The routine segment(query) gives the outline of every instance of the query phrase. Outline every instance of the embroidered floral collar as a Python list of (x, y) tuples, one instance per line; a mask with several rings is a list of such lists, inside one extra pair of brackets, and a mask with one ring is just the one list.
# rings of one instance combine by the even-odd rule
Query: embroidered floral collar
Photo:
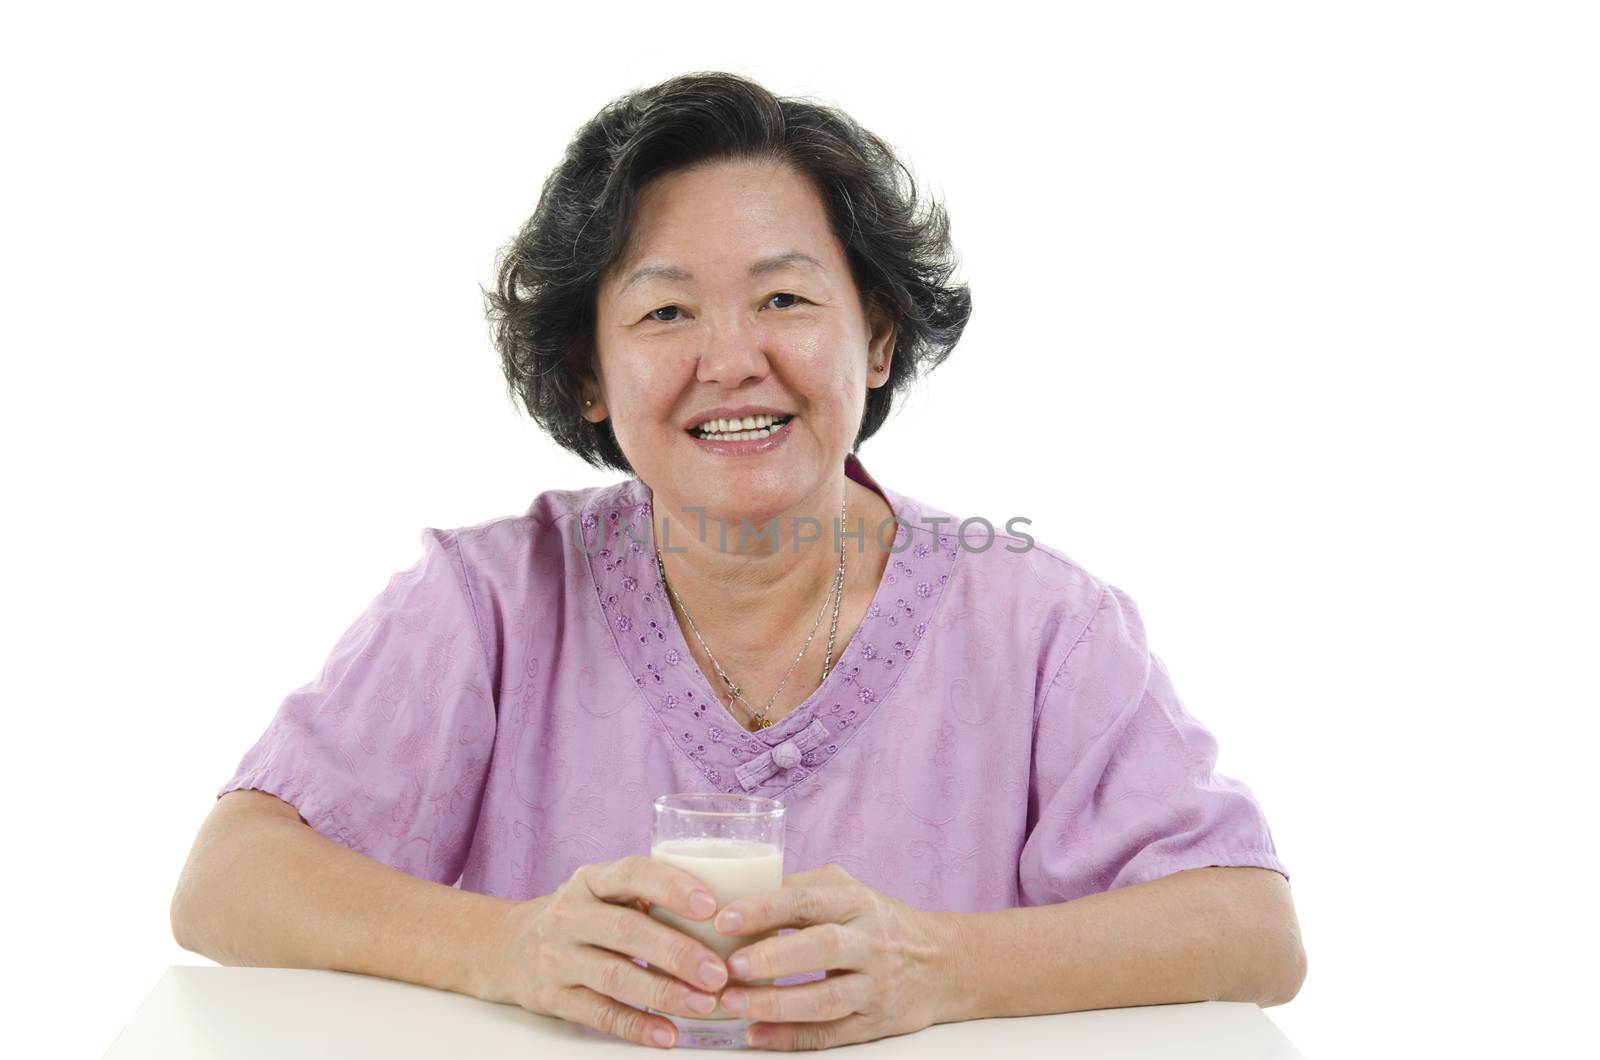
[[(846, 474), (883, 496), (898, 520), (892, 551), (871, 605), (824, 682), (799, 706), (769, 728), (752, 733), (740, 726), (721, 704), (688, 649), (656, 566), (650, 488), (636, 478), (595, 492), (580, 515), (580, 532), (600, 607), (646, 707), (707, 780), (711, 790), (772, 797), (807, 779), (837, 753), (891, 694), (924, 639), (959, 552), (953, 519), (880, 486), (852, 453), (846, 459)], [(946, 523), (928, 523), (926, 516), (945, 517)]]

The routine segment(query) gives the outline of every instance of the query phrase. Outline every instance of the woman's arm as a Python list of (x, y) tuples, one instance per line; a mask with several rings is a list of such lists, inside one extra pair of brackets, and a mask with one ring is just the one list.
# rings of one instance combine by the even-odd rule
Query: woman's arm
[(1212, 867), (1195, 869), (1053, 905), (978, 913), (936, 913), (945, 931), (944, 955), (949, 993), (944, 1021), (1028, 1015), (1209, 1000), (1254, 1002), (1265, 1007), (1285, 1003), (1295, 997), (1306, 975), (1306, 960), (1287, 880), (1265, 868)]
[(223, 795), (202, 827), (174, 893), (170, 914), (174, 937), (180, 946), (226, 965), (332, 969), (367, 974), (482, 997), (487, 991), (485, 954), (494, 951), (512, 902), (455, 888), (404, 873), (335, 842), (306, 825), (292, 805), (261, 791), (241, 790)]

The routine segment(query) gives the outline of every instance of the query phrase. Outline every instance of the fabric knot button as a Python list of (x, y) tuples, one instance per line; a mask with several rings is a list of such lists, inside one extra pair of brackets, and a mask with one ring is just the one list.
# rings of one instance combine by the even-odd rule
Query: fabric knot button
[(802, 752), (791, 740), (779, 744), (772, 749), (772, 762), (781, 769), (791, 769), (800, 763)]
[(747, 791), (753, 791), (779, 773), (793, 770), (789, 777), (797, 781), (807, 775), (805, 770), (796, 768), (807, 752), (827, 741), (832, 735), (827, 725), (820, 719), (814, 719), (809, 725), (788, 739), (769, 749), (760, 749), (760, 743), (753, 738), (747, 736), (746, 741), (754, 757), (737, 767), (735, 771), (738, 782)]

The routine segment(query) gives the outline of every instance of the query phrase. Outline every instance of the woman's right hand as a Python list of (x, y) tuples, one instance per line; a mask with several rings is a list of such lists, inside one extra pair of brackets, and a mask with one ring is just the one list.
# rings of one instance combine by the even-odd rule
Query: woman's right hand
[[(639, 1044), (670, 1047), (677, 1033), (669, 1020), (628, 1006), (640, 1006), (688, 1017), (701, 1017), (712, 1011), (729, 974), (721, 958), (700, 942), (647, 914), (650, 906), (659, 905), (692, 920), (708, 920), (717, 911), (714, 897), (692, 874), (648, 857), (632, 856), (613, 861), (582, 865), (550, 896), (512, 905), (503, 944), (490, 973), (492, 1000), (507, 1001), (538, 1014), (557, 1016)], [(633, 957), (649, 962), (649, 970), (633, 963)]]

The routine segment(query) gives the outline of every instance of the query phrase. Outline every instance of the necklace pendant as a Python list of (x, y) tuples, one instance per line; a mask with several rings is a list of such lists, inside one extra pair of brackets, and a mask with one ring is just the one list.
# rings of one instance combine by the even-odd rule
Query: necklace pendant
[(771, 726), (772, 722), (768, 719), (764, 718), (754, 719), (754, 729), (751, 731), (759, 731)]

